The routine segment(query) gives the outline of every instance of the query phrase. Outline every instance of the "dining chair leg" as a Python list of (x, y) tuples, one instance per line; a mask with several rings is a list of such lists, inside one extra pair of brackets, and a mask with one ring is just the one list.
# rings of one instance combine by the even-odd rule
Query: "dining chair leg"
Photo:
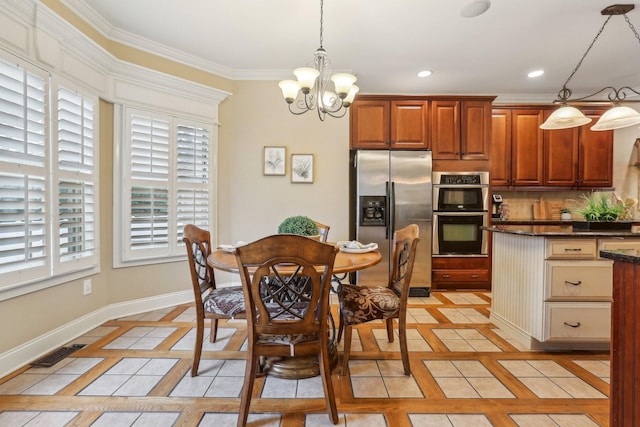
[(388, 340), (391, 344), (394, 340), (393, 323), (393, 318), (387, 318), (389, 319), (385, 319), (386, 326), (387, 332)]
[(410, 363), (409, 358), (407, 337), (406, 328), (406, 319), (400, 319), (399, 324), (399, 337), (401, 354), (403, 365), (405, 375), (411, 375)]
[(332, 380), (331, 379), (331, 370), (329, 360), (329, 354), (327, 345), (321, 348), (320, 360), (319, 361), (320, 371), (322, 378), (324, 391), (327, 407), (328, 414), (333, 424), (338, 424), (338, 415), (335, 397), (335, 393)]
[(253, 387), (257, 371), (258, 362), (258, 358), (254, 352), (249, 348), (247, 356), (247, 363), (245, 371), (245, 376), (243, 386), (241, 392), (241, 399), (237, 423), (237, 427), (242, 427), (246, 426)]
[(339, 319), (338, 331), (337, 335), (336, 342), (339, 343), (342, 337), (343, 332), (344, 328), (344, 324), (342, 315), (340, 312)]
[(199, 364), (201, 357), (203, 343), (204, 327), (204, 319), (199, 316), (196, 322), (196, 339), (194, 347), (193, 360), (191, 372), (191, 376), (194, 377), (198, 375)]
[(217, 338), (218, 320), (217, 318), (214, 318), (210, 319), (210, 342), (213, 343), (215, 342)]
[(342, 375), (346, 375), (348, 372), (348, 364), (350, 353), (352, 333), (352, 326), (346, 325), (344, 328), (344, 343), (343, 358), (342, 371)]

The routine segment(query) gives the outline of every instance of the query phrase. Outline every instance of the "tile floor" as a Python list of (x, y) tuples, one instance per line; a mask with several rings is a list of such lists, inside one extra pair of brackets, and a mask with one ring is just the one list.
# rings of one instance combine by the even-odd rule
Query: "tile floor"
[[(388, 344), (382, 322), (373, 322), (354, 329), (349, 375), (341, 376), (338, 367), (333, 374), (341, 426), (353, 427), (400, 426), (523, 426), (608, 426), (609, 353), (595, 352), (546, 353), (525, 351), (489, 322), (490, 294), (481, 292), (434, 293), (428, 298), (410, 298), (408, 335), (413, 376), (403, 376), (398, 340)], [(0, 380), (0, 426), (12, 427), (27, 426), (235, 426), (245, 366), (245, 323), (239, 319), (220, 323), (217, 343), (209, 343), (206, 336), (198, 377), (190, 377), (191, 354), (195, 337), (195, 309), (187, 304), (110, 321), (67, 344), (80, 343), (87, 345), (49, 368), (27, 366)], [(257, 396), (252, 400), (249, 426), (331, 426), (325, 411), (322, 383), (319, 377), (290, 380), (268, 376), (256, 379)]]

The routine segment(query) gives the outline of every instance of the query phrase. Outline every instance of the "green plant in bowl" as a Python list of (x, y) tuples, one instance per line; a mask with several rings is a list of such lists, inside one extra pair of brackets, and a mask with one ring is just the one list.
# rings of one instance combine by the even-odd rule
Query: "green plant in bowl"
[(612, 202), (611, 198), (605, 194), (594, 192), (588, 195), (583, 195), (583, 197), (586, 201), (586, 205), (582, 208), (576, 211), (583, 216), (587, 222), (600, 221), (616, 221), (625, 208)]
[(300, 215), (296, 216), (292, 216), (287, 218), (279, 225), (278, 230), (278, 234), (295, 234), (305, 236), (315, 236), (319, 234), (318, 228), (316, 224), (313, 220), (305, 216)]

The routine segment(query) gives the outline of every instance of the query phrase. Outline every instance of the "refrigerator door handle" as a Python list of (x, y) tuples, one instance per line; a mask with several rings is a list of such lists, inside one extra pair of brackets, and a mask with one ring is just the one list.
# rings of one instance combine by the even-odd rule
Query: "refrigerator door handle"
[(387, 228), (388, 232), (387, 233), (387, 239), (390, 239), (395, 231), (395, 221), (396, 213), (395, 208), (396, 204), (395, 189), (395, 182), (391, 181), (390, 184), (390, 206), (389, 213), (390, 211), (389, 225)]

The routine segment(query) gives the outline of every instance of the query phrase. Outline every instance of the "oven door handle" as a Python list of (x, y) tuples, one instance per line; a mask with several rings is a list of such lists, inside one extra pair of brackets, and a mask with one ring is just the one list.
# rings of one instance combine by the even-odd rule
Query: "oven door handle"
[(483, 210), (481, 211), (434, 211), (433, 213), (434, 215), (447, 216), (481, 216), (487, 214), (488, 212), (487, 210)]

